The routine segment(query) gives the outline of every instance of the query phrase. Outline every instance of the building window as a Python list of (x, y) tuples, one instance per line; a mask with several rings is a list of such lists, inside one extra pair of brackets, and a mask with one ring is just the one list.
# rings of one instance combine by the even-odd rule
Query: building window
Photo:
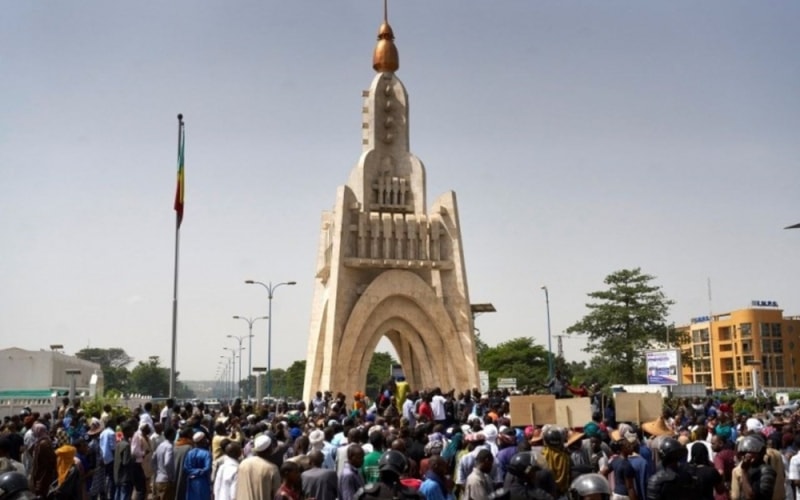
[(780, 323), (776, 323), (771, 325), (772, 327), (772, 336), (775, 337), (779, 338), (782, 336), (781, 329), (781, 325)]
[(736, 370), (741, 370), (742, 364), (742, 362), (741, 357), (736, 357)]
[(776, 386), (779, 387), (783, 387), (785, 384), (784, 378), (784, 374), (781, 372), (776, 374)]
[(761, 341), (761, 345), (762, 353), (767, 353), (772, 352), (771, 346), (772, 348), (771, 340), (767, 339), (762, 339)]
[(750, 353), (751, 351), (751, 342), (749, 341), (743, 341), (742, 344), (742, 352), (745, 353)]
[(709, 332), (707, 328), (705, 329), (700, 329), (692, 331), (693, 341), (694, 343), (709, 342)]
[(739, 329), (742, 338), (750, 338), (752, 331), (751, 333), (752, 328), (750, 323), (743, 323), (739, 325)]
[(760, 335), (763, 337), (768, 337), (771, 335), (770, 330), (770, 324), (768, 323), (760, 323)]
[(774, 365), (776, 370), (783, 370), (784, 368), (784, 361), (782, 356), (776, 356), (774, 360)]
[(737, 373), (736, 376), (736, 382), (737, 386), (742, 386), (742, 375), (741, 373)]
[(732, 345), (730, 344), (724, 344), (719, 346), (719, 351), (722, 352), (731, 351), (732, 349)]
[(772, 341), (772, 352), (777, 353), (781, 353), (783, 352), (782, 345), (782, 340), (778, 339)]

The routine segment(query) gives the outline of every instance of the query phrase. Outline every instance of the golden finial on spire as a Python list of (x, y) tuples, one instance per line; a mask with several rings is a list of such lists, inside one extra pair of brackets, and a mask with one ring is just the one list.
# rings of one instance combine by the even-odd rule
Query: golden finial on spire
[(373, 68), (378, 72), (395, 72), (399, 67), (399, 57), (397, 49), (394, 43), (394, 35), (391, 27), (388, 22), (388, 1), (384, 0), (384, 19), (382, 24), (379, 29), (378, 39), (373, 56)]

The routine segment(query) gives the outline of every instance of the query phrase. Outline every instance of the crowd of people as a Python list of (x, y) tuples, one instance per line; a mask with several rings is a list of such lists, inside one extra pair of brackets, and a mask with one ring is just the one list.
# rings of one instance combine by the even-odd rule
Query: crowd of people
[(458, 395), (438, 389), (413, 392), (403, 380), (386, 386), (373, 400), (359, 392), (351, 397), (319, 391), (311, 401), (294, 404), (260, 405), (237, 400), (216, 408), (167, 400), (163, 406), (149, 403), (126, 414), (108, 406), (96, 414), (86, 413), (79, 400), (67, 400), (51, 413), (38, 414), (27, 411), (6, 418), (0, 431), (0, 500), (43, 498), (94, 500), (234, 500), (345, 500), (386, 499), (465, 500), (611, 499), (618, 500), (786, 500), (795, 498), (795, 488), (800, 485), (800, 435), (797, 419), (736, 413), (730, 405), (709, 398), (681, 401), (665, 409), (661, 418), (640, 424), (615, 422), (612, 413), (600, 413), (580, 428), (566, 429), (553, 425), (516, 427), (509, 417), (509, 393), (468, 391)]

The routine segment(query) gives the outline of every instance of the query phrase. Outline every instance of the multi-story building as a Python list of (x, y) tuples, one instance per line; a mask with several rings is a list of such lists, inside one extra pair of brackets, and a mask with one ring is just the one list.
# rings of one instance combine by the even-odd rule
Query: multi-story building
[(684, 383), (702, 383), (712, 389), (749, 389), (753, 387), (753, 374), (757, 374), (759, 386), (772, 388), (800, 387), (800, 316), (785, 317), (775, 301), (752, 301), (751, 307), (721, 314), (693, 318), (690, 325), (681, 328), (687, 335), (688, 343), (682, 347), (691, 350), (691, 366), (683, 366), (682, 377)]

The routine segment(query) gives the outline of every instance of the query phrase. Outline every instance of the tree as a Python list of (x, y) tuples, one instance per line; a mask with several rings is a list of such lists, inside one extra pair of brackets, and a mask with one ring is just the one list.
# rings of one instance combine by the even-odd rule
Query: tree
[(299, 360), (292, 363), (286, 371), (286, 393), (287, 397), (293, 398), (298, 400), (302, 398), (303, 389), (305, 380), (306, 360)]
[(658, 343), (664, 343), (666, 328), (666, 317), (670, 307), (674, 302), (666, 298), (660, 287), (651, 283), (656, 277), (642, 273), (640, 268), (618, 270), (605, 278), (604, 282), (609, 289), (589, 293), (588, 296), (596, 301), (585, 305), (591, 311), (582, 319), (567, 329), (568, 333), (588, 335), (588, 345), (584, 350), (597, 356), (596, 361), (602, 361), (605, 369), (614, 374), (614, 383), (644, 383), (644, 352)]
[(105, 391), (116, 390), (123, 393), (128, 391), (129, 372), (126, 366), (134, 360), (122, 348), (85, 348), (75, 353), (78, 358), (100, 364), (103, 374), (103, 383)]
[(130, 382), (129, 392), (154, 397), (167, 397), (169, 393), (169, 385), (170, 373), (168, 368), (160, 367), (160, 360), (158, 356), (151, 356), (148, 361), (140, 361), (136, 367), (134, 367), (130, 374)]
[[(372, 398), (379, 393), (381, 388), (390, 378), (392, 365), (397, 363), (390, 353), (383, 352), (375, 352), (372, 358), (368, 369), (365, 387), (365, 393)], [(347, 395), (349, 398), (353, 395)]]
[[(501, 343), (494, 347), (486, 347), (478, 356), (478, 365), (480, 370), (489, 371), (490, 387), (495, 387), (497, 378), (517, 378), (517, 388), (521, 389), (527, 387), (532, 388), (539, 387), (548, 380), (548, 352), (543, 346), (536, 344), (531, 337), (520, 337)], [(464, 387), (456, 390), (467, 390), (472, 388)]]
[(110, 348), (106, 349), (100, 348), (89, 348), (87, 347), (75, 353), (75, 357), (97, 363), (103, 367), (122, 368), (130, 364), (134, 360), (122, 348)]

